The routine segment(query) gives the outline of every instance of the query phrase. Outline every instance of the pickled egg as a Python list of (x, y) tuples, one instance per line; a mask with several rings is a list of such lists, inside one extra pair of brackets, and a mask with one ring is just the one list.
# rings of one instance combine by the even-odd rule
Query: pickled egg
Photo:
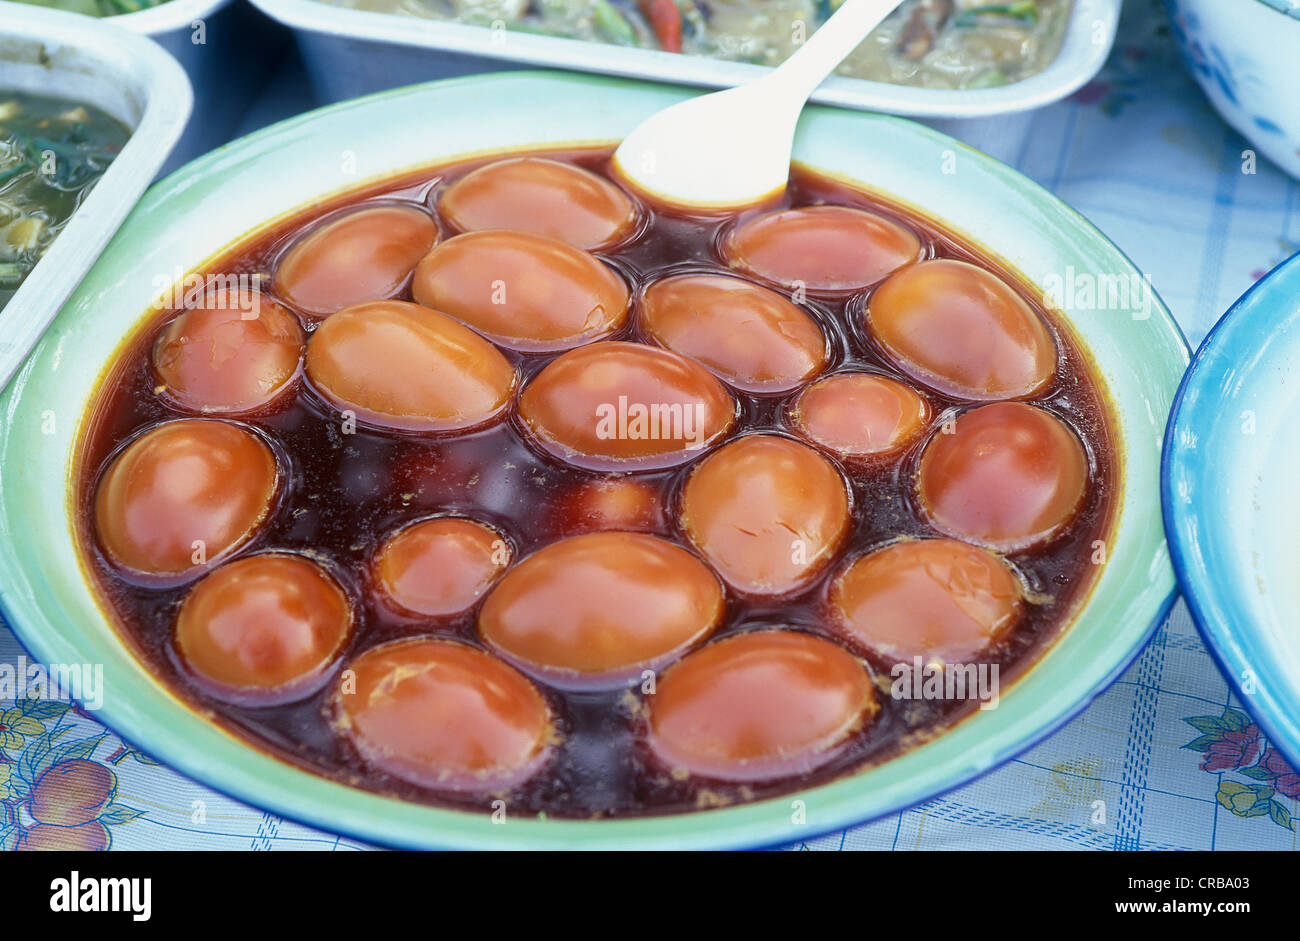
[(662, 502), (658, 488), (647, 482), (628, 477), (603, 477), (576, 484), (559, 499), (557, 507), (558, 526), (568, 533), (608, 530), (655, 531), (663, 529), (665, 522)]
[(402, 301), (379, 301), (346, 308), (328, 318), (312, 335), (306, 353), (306, 373), (317, 390), (338, 409), (353, 411), (359, 419), (370, 424), (401, 431), (426, 432), (459, 431), (481, 426), (503, 417), (515, 387), (515, 369), (496, 348), (468, 328), (437, 311)]
[(512, 550), (508, 542), (494, 529), (472, 520), (454, 517), (444, 517), (417, 522), (400, 530), (382, 545), (373, 563), (376, 587), (384, 598), (404, 611), (431, 617), (452, 617), (471, 608), (505, 570), (512, 558)]
[(191, 575), (247, 542), (268, 514), (279, 484), (277, 461), (270, 448), (256, 434), (228, 422), (205, 419), (185, 419), (157, 425), (133, 441), (113, 459), (96, 488), (94, 525), (106, 554), (116, 565), (136, 573), (169, 579)]
[(197, 583), (182, 602), (176, 624), (176, 647), (187, 666), (217, 697), (251, 705), (272, 705), (304, 697), (319, 687), (350, 633), (352, 618), (350, 602), (338, 583), (315, 562), (294, 555), (275, 553), (247, 557), (222, 565)]
[(839, 373), (817, 381), (800, 394), (791, 412), (792, 423), (798, 431), (814, 442), (850, 460), (865, 460), (895, 454), (916, 440), (931, 419), (931, 408), (927, 401), (903, 383), (883, 376), (866, 373)]
[(608, 341), (573, 350), (552, 361), (527, 386), (520, 397), (519, 416), (533, 440), (549, 454), (576, 466), (594, 470), (660, 469), (686, 463), (726, 433), (735, 421), (737, 407), (719, 380), (694, 361), (667, 350), (629, 342)]
[(849, 493), (843, 477), (828, 460), (807, 445), (776, 435), (755, 434), (732, 441), (706, 458), (692, 471), (681, 495), (680, 523), (688, 538), (727, 582), (738, 591), (755, 595), (785, 595), (802, 588), (824, 567), (841, 544), (849, 529)]
[(479, 633), (489, 646), (530, 672), (541, 673), (557, 684), (580, 686), (617, 684), (682, 652), (711, 633), (723, 615), (723, 589), (708, 567), (686, 550), (664, 540), (637, 532), (601, 532), (566, 538), (542, 548), (509, 571), (489, 595), (478, 616)]
[(504, 229), (524, 231), (557, 239), (584, 250), (604, 249), (622, 240), (633, 229), (638, 216), (632, 200), (608, 180), (573, 165), (535, 156), (496, 161), (473, 171), (448, 186), (441, 195), (439, 207), (444, 218), (461, 231)]
[(869, 674), (859, 661), (837, 645), (817, 637), (785, 630), (753, 631), (720, 640), (686, 656), (659, 679), (655, 694), (646, 697), (649, 713), (648, 743), (655, 757), (671, 771), (730, 781), (755, 781), (811, 771), (836, 756), (837, 747), (872, 720), (879, 709)]
[(893, 275), (872, 294), (867, 309), (867, 324), (872, 336), (905, 373), (939, 391), (956, 397), (978, 400), (1016, 398), (1040, 392), (1053, 378), (1057, 367), (1056, 345), (1044, 322), (1014, 290), (994, 274), (965, 262), (942, 258), (914, 265)]
[(152, 361), (167, 398), (189, 411), (212, 413), (241, 413), (264, 406), (286, 389), (297, 371), (305, 340), (298, 318), (271, 299), (256, 293), (233, 292), (223, 288), (206, 294), (201, 304), (183, 311), (162, 330), (153, 347)]
[(1011, 402), (983, 406), (964, 413), (951, 425), (951, 433), (936, 433), (927, 444), (920, 460), (917, 485), (920, 504), (932, 524), (944, 534), (1007, 552), (1018, 551), (1047, 540), (1059, 533), (1073, 518), (1084, 498), (1088, 480), (1088, 461), (1077, 435), (1064, 423), (1049, 412), (1029, 404)]
[(994, 644), (1009, 634), (1021, 613), (1023, 592), (1019, 581), (1006, 563), (986, 550), (950, 539), (925, 539), (895, 543), (857, 559), (833, 581), (829, 594), (831, 621), (846, 638), (884, 663), (909, 662), (920, 656), (925, 662), (960, 663), (981, 657)]
[(922, 256), (922, 242), (910, 229), (885, 217), (858, 208), (824, 205), (785, 210), (761, 215), (733, 229), (724, 239), (723, 250), (726, 260), (733, 267), (785, 288), (837, 293), (860, 290), (871, 285)]
[(525, 232), (491, 230), (461, 234), (440, 244), (418, 263), (412, 285), (415, 301), (451, 315), (503, 347), (528, 353), (566, 350), (610, 335), (625, 323), (630, 294), (623, 280), (595, 257), (558, 240)]
[(736, 278), (703, 274), (688, 274), (664, 278), (649, 285), (642, 298), (639, 318), (644, 331), (658, 344), (695, 360), (738, 389), (758, 393), (776, 393), (790, 390), (823, 369), (828, 355), (826, 339), (815, 320), (780, 294)]
[(311, 229), (290, 247), (279, 262), (273, 281), (277, 293), (307, 313), (320, 317), (357, 303), (387, 298), (399, 291), (416, 265), (438, 241), (438, 227), (428, 212), (414, 206), (383, 203), (348, 211)]
[(452, 640), (412, 637), (368, 649), (349, 664), (356, 688), (342, 687), (336, 699), (337, 726), (369, 764), (406, 781), (438, 790), (492, 792), (522, 784), (546, 762), (556, 738), (551, 710), (540, 692), (528, 679), (496, 657)]

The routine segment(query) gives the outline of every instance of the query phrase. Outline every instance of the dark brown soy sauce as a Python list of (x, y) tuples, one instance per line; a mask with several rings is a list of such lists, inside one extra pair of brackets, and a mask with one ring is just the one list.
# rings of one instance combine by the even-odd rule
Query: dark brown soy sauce
[[(152, 671), (203, 713), (274, 756), (351, 785), (417, 802), (480, 810), (503, 798), (511, 813), (574, 817), (620, 817), (691, 810), (768, 797), (825, 782), (887, 759), (943, 731), (974, 710), (974, 703), (890, 698), (889, 675), (873, 663), (882, 707), (877, 719), (813, 773), (746, 785), (674, 777), (651, 761), (639, 737), (640, 691), (565, 692), (540, 683), (557, 714), (562, 741), (551, 764), (531, 781), (509, 793), (465, 795), (430, 791), (367, 767), (329, 725), (329, 685), (306, 701), (270, 708), (234, 707), (212, 697), (188, 677), (170, 645), (176, 612), (189, 586), (161, 589), (134, 584), (105, 560), (93, 530), (92, 501), (98, 479), (110, 456), (128, 439), (160, 421), (188, 416), (158, 396), (148, 356), (156, 333), (177, 311), (151, 316), (119, 352), (84, 428), (76, 477), (77, 526), (89, 569), (127, 639)], [(367, 581), (370, 556), (386, 536), (409, 521), (434, 515), (461, 514), (492, 523), (510, 538), (517, 559), (574, 530), (558, 503), (569, 488), (599, 475), (562, 465), (525, 445), (513, 420), (488, 430), (452, 438), (398, 436), (361, 428), (343, 435), (340, 418), (299, 379), (295, 388), (263, 412), (238, 419), (267, 434), (286, 463), (287, 488), (272, 518), (240, 555), (275, 549), (304, 552), (329, 565), (354, 600), (357, 624), (342, 660), (390, 639), (429, 633), (480, 646), (473, 627), (478, 608), (457, 619), (436, 623), (398, 614), (376, 598)], [(1019, 626), (987, 659), (1000, 665), (1003, 689), (1053, 641), (1094, 582), (1094, 542), (1109, 535), (1118, 470), (1107, 407), (1093, 368), (1075, 340), (1008, 267), (949, 234), (932, 221), (841, 183), (795, 167), (784, 199), (725, 218), (682, 216), (646, 207), (634, 238), (601, 256), (627, 279), (635, 297), (654, 278), (686, 270), (728, 272), (716, 246), (728, 227), (763, 210), (822, 203), (859, 206), (904, 222), (921, 235), (927, 256), (960, 258), (989, 268), (1014, 286), (1050, 326), (1060, 350), (1056, 382), (1036, 401), (1075, 428), (1089, 452), (1091, 486), (1081, 510), (1064, 534), (1039, 550), (1008, 556), (1034, 598)], [(780, 601), (746, 599), (728, 590), (726, 616), (714, 639), (754, 628), (784, 626), (832, 639), (820, 612), (829, 580), (848, 560), (899, 537), (935, 535), (915, 505), (912, 484), (923, 441), (883, 467), (846, 469), (853, 496), (853, 529), (843, 549), (810, 588)], [(372, 200), (407, 200), (433, 208), (444, 184), (499, 156), (429, 169), (323, 202), (238, 244), (203, 269), (209, 273), (262, 273), (264, 292), (294, 310), (269, 287), (276, 260), (297, 233), (325, 215)], [(889, 374), (918, 387), (884, 358), (860, 326), (867, 292), (847, 298), (812, 295), (805, 305), (829, 338), (830, 371), (853, 367)], [(788, 413), (797, 392), (775, 397), (735, 393), (741, 411), (735, 434), (790, 431)], [(659, 486), (666, 512), (661, 535), (686, 545), (674, 522), (676, 501), (688, 467), (638, 476)], [(609, 150), (547, 152), (547, 156), (607, 175)], [(934, 427), (972, 405), (921, 388), (935, 408)], [(525, 356), (507, 352), (526, 382), (555, 355)], [(637, 339), (634, 316), (618, 338)]]

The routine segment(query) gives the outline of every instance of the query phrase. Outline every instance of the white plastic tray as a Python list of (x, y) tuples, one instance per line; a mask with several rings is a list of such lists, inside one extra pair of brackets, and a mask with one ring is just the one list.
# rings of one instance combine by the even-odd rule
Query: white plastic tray
[[(378, 90), (438, 78), (521, 66), (561, 68), (715, 88), (735, 86), (765, 72), (764, 66), (511, 31), (501, 31), (422, 18), (360, 11), (311, 0), (250, 0), (268, 15), (293, 29), (319, 96), (334, 102)], [(829, 78), (811, 97), (815, 102), (917, 117), (972, 118), (1034, 109), (1067, 96), (1093, 77), (1105, 61), (1115, 37), (1122, 0), (1075, 0), (1061, 51), (1049, 67), (1028, 79), (998, 88), (963, 91), (916, 88), (842, 77)]]
[(183, 69), (154, 42), (105, 21), (24, 4), (4, 3), (0, 23), (0, 89), (63, 97), (99, 108), (134, 129), (127, 143), (0, 314), (0, 388), (9, 382), (14, 370), (6, 366), (14, 349), (26, 349), (44, 330), (156, 174), (181, 135), (193, 105), (190, 86)]

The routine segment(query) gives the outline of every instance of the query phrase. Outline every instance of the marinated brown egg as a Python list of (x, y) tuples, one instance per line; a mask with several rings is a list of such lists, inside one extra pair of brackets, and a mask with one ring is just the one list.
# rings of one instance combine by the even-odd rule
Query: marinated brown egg
[(1044, 322), (1012, 288), (992, 273), (963, 261), (939, 259), (911, 266), (890, 277), (871, 295), (866, 318), (871, 335), (906, 374), (946, 394), (966, 399), (985, 400), (1023, 397), (1041, 391), (1057, 373), (1057, 348)]
[(790, 209), (761, 215), (733, 229), (723, 241), (724, 256), (731, 266), (785, 288), (834, 293), (855, 291), (869, 286), (922, 256), (922, 243), (913, 231), (883, 216), (852, 207), (823, 205)]
[(191, 575), (248, 541), (266, 516), (276, 493), (279, 477), (275, 455), (259, 436), (239, 426), (219, 420), (187, 419), (160, 424), (135, 439), (112, 460), (98, 485), (94, 505), (95, 530), (108, 557), (119, 566), (134, 573), (170, 579)]
[(657, 531), (664, 529), (665, 522), (662, 502), (658, 488), (646, 482), (628, 477), (608, 477), (589, 480), (574, 486), (558, 501), (556, 513), (558, 525), (567, 533), (608, 530)]
[(415, 301), (452, 316), (502, 346), (527, 353), (566, 350), (610, 335), (625, 323), (629, 301), (629, 290), (621, 278), (595, 257), (558, 240), (525, 232), (494, 230), (461, 234), (437, 246), (417, 266), (412, 285)]
[(780, 436), (759, 434), (743, 437), (722, 447), (694, 468), (681, 494), (680, 523), (687, 536), (726, 581), (736, 590), (753, 595), (785, 595), (800, 589), (822, 569), (842, 543), (849, 526), (849, 495), (845, 481), (828, 460), (804, 444)]
[(166, 397), (183, 408), (196, 412), (237, 414), (264, 406), (282, 393), (296, 374), (306, 338), (296, 317), (271, 299), (256, 293), (233, 292), (223, 288), (206, 294), (201, 304), (183, 311), (162, 330), (153, 347), (152, 361)]
[(345, 212), (318, 225), (295, 242), (283, 256), (276, 270), (273, 283), (278, 294), (309, 314), (322, 317), (354, 304), (386, 298), (399, 291), (416, 265), (438, 241), (438, 226), (427, 212), (411, 205), (377, 204)]
[(658, 344), (696, 360), (734, 387), (757, 394), (789, 391), (821, 370), (828, 356), (826, 340), (820, 328), (812, 318), (780, 294), (736, 278), (703, 274), (690, 274), (664, 278), (648, 286), (641, 301), (640, 322), (645, 333)]
[(449, 617), (461, 614), (471, 608), (505, 570), (512, 558), (512, 548), (498, 532), (478, 522), (456, 517), (444, 517), (418, 522), (404, 528), (388, 539), (376, 554), (373, 570), (376, 587), (384, 599), (406, 612), (432, 617)]
[(919, 465), (917, 492), (924, 511), (935, 527), (945, 534), (1008, 552), (1022, 550), (1055, 536), (1074, 516), (1085, 494), (1089, 467), (1083, 447), (1074, 432), (1053, 414), (1035, 406), (1012, 402), (982, 406), (958, 416), (950, 433), (937, 432), (926, 446)]
[(910, 662), (917, 656), (928, 662), (961, 663), (978, 658), (1011, 632), (1022, 610), (1021, 583), (1005, 562), (986, 550), (950, 539), (925, 539), (895, 543), (857, 559), (832, 582), (828, 601), (833, 625), (849, 640), (884, 663)]
[(826, 640), (789, 630), (754, 631), (720, 640), (690, 654), (663, 674), (653, 695), (646, 697), (649, 713), (648, 744), (659, 762), (669, 769), (708, 778), (735, 781), (752, 781), (810, 771), (834, 757), (840, 744), (874, 718), (879, 709), (870, 677), (863, 665), (848, 652)]
[(367, 763), (404, 780), (438, 790), (489, 792), (509, 788), (525, 781), (544, 765), (556, 737), (550, 708), (538, 689), (525, 677), (495, 657), (456, 641), (415, 637), (372, 647), (349, 664), (355, 686), (342, 685), (336, 700), (336, 723)]
[(703, 639), (716, 627), (723, 613), (723, 592), (715, 576), (695, 556), (673, 544), (653, 536), (626, 532), (604, 532), (570, 537), (544, 547), (507, 572), (485, 602), (478, 619), (480, 636), (494, 649), (531, 672), (543, 673), (553, 682), (569, 685), (606, 685), (625, 681), (643, 669), (653, 668)]
[(548, 453), (578, 467), (596, 470), (660, 469), (685, 463), (724, 435), (735, 421), (735, 403), (721, 383), (698, 363), (670, 351), (635, 343), (608, 341), (572, 350), (549, 363), (524, 390), (519, 401), (519, 416), (535, 442)]
[(817, 381), (802, 392), (791, 410), (791, 422), (799, 432), (814, 442), (846, 459), (860, 461), (896, 454), (915, 440), (931, 420), (931, 409), (927, 401), (903, 383), (883, 376), (867, 373), (839, 373)]
[(402, 301), (380, 301), (347, 307), (328, 318), (312, 335), (306, 353), (306, 372), (314, 387), (332, 404), (342, 410), (351, 410), (365, 423), (401, 431), (422, 432), (451, 432), (482, 426), (502, 417), (515, 389), (515, 370), (496, 348), (475, 333), (442, 313)]
[(350, 633), (352, 619), (350, 602), (338, 583), (317, 564), (299, 556), (275, 553), (247, 557), (222, 565), (195, 585), (181, 605), (175, 632), (177, 650), (188, 667), (217, 697), (249, 705), (269, 705), (301, 698), (319, 687)]
[(443, 217), (459, 230), (510, 229), (551, 237), (585, 250), (605, 249), (626, 237), (637, 223), (637, 210), (631, 199), (615, 186), (598, 175), (563, 162), (536, 157), (525, 157), (494, 162), (475, 170), (451, 184), (442, 193), (438, 204)]

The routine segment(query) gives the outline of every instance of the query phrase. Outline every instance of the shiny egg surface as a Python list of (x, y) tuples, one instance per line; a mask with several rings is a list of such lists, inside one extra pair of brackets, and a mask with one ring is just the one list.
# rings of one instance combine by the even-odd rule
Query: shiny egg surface
[(619, 341), (594, 344), (557, 357), (538, 374), (520, 395), (519, 418), (539, 448), (568, 463), (593, 470), (654, 470), (686, 463), (726, 433), (735, 423), (735, 403), (721, 383), (698, 363), (670, 351), (646, 345)]
[(564, 241), (580, 250), (606, 249), (629, 235), (637, 223), (637, 208), (629, 196), (603, 177), (565, 162), (536, 157), (522, 157), (494, 162), (468, 173), (442, 191), (438, 205), (443, 216), (460, 231), (499, 229), (526, 231)]
[(439, 245), (420, 261), (413, 276), (412, 291), (416, 302), (448, 314), (503, 347), (524, 352), (550, 352), (574, 348), (617, 332), (627, 319), (629, 289), (617, 273), (594, 256), (557, 239), (526, 232), (493, 229), (463, 233)]
[(824, 367), (827, 358), (826, 339), (814, 319), (782, 295), (740, 279), (710, 275), (681, 275), (658, 280), (645, 289), (640, 305), (640, 326), (651, 340), (682, 355), (695, 359), (724, 381), (741, 390), (756, 393), (781, 393), (800, 386)]
[(688, 655), (666, 673), (649, 707), (650, 744), (655, 756), (668, 767), (703, 777), (745, 781), (810, 769), (826, 761), (850, 734), (873, 718), (878, 708), (870, 676), (865, 667), (839, 645), (806, 634), (775, 630), (737, 634)]
[(937, 390), (959, 398), (994, 400), (1024, 397), (1043, 390), (1057, 374), (1057, 349), (1045, 323), (1021, 296), (994, 274), (971, 263), (939, 258), (910, 266), (891, 276), (875, 290), (867, 304), (868, 331), (903, 372)]
[(264, 440), (250, 429), (223, 420), (187, 419), (156, 425), (129, 443), (108, 465), (96, 491), (94, 508), (96, 528), (106, 554), (124, 570), (148, 576), (167, 578), (190, 576), (247, 542), (272, 509), (280, 478), (277, 458)]
[(343, 212), (306, 231), (290, 245), (277, 265), (274, 282), (276, 292), (299, 309), (315, 317), (323, 317), (352, 304), (390, 297), (405, 284), (416, 264), (439, 239), (439, 230), (433, 217), (423, 209), (410, 205), (378, 203), (364, 208)]
[(866, 288), (920, 257), (924, 244), (910, 228), (887, 217), (852, 207), (820, 205), (776, 211), (744, 222), (729, 233), (724, 240), (724, 251), (732, 267), (789, 290), (841, 293)]
[(434, 310), (401, 301), (379, 301), (356, 305), (338, 311), (313, 332), (306, 354), (306, 376), (323, 397), (341, 411), (351, 413), (360, 420), (396, 431), (453, 432), (481, 426), (502, 417), (516, 386), (516, 372), (499, 350), (460, 323)]
[(217, 697), (260, 707), (309, 695), (342, 649), (352, 625), (351, 601), (332, 576), (321, 566), (302, 556), (273, 553), (248, 556), (221, 566), (198, 583), (183, 600), (177, 616), (176, 645), (180, 656), (200, 682), (210, 685)]
[(553, 735), (551, 710), (536, 686), (504, 663), (472, 647), (443, 639), (413, 638), (371, 648), (351, 663), (356, 688), (342, 687), (337, 695), (338, 726), (368, 762), (397, 777), (432, 789), (489, 793), (526, 781), (545, 760)]
[(696, 556), (663, 539), (640, 533), (613, 531), (575, 536), (548, 545), (514, 567), (490, 594), (478, 616), (479, 634), (488, 645), (525, 669), (551, 676), (554, 682), (584, 686), (616, 684), (639, 670), (659, 665), (705, 637), (716, 627), (724, 611), (723, 589), (716, 576)]
[(219, 290), (207, 293), (192, 306), (183, 311), (162, 331), (153, 349), (153, 365), (167, 396), (183, 409), (198, 414), (240, 414), (258, 410), (284, 394), (297, 375), (305, 344), (305, 334), (297, 318), (282, 306), (254, 292)]

